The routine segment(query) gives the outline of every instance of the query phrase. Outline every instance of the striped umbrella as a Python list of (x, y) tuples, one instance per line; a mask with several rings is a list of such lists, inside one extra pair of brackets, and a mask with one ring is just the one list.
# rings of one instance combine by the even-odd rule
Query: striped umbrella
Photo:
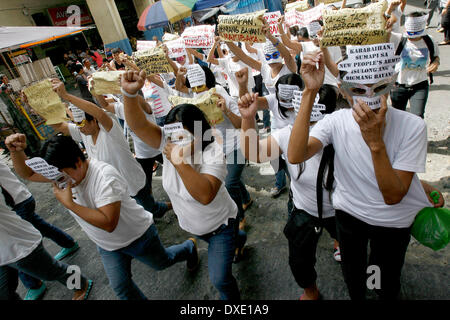
[(197, 0), (162, 0), (148, 6), (141, 15), (137, 26), (138, 30), (144, 31), (149, 30), (153, 28), (163, 27), (169, 23), (174, 23), (182, 19), (190, 16), (192, 12), (192, 9), (195, 4)]

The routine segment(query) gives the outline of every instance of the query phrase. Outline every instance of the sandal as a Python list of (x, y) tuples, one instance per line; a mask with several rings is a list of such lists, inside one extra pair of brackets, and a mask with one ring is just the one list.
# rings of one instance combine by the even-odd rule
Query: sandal
[(440, 45), (449, 45), (450, 43), (450, 41), (443, 41), (438, 44)]

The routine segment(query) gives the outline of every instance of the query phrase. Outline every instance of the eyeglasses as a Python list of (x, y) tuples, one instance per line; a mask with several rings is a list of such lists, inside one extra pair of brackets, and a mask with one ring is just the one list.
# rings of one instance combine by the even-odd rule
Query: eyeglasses
[(344, 82), (346, 81), (341, 82), (341, 88), (347, 91), (351, 94), (357, 96), (366, 96), (370, 97), (382, 95), (390, 91), (394, 84), (398, 74), (395, 74), (389, 78), (384, 79), (374, 84), (370, 87), (363, 84), (348, 82)]
[(275, 53), (269, 54), (265, 54), (265, 58), (267, 62), (268, 61), (272, 59), (278, 59), (280, 56), (280, 52), (278, 51), (273, 52)]

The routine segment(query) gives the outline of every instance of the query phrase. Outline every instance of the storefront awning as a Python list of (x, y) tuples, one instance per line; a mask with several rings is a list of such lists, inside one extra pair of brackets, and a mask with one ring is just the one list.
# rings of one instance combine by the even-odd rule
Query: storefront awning
[(72, 35), (95, 27), (48, 27), (35, 26), (31, 27), (0, 27), (0, 52), (13, 50), (21, 48), (25, 48), (37, 45), (56, 40), (60, 38)]

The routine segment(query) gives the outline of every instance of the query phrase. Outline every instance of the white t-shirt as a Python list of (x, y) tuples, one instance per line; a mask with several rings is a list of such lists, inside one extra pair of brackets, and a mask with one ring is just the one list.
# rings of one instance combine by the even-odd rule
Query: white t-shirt
[[(303, 61), (303, 56), (308, 53), (313, 52), (317, 50), (320, 50), (320, 48), (316, 46), (313, 42), (309, 41), (301, 43), (302, 47), (301, 58)], [(325, 71), (324, 84), (327, 84), (332, 85), (337, 87), (338, 82), (337, 81), (336, 76), (335, 78), (326, 66), (325, 67)], [(340, 47), (328, 47), (328, 49), (331, 59), (335, 62), (337, 62), (342, 56), (341, 52)]]
[(294, 109), (290, 110), (286, 112), (287, 117), (284, 117), (281, 113), (279, 109), (278, 102), (276, 94), (271, 94), (263, 97), (267, 100), (269, 109), (272, 115), (271, 120), (271, 131), (281, 129), (294, 124), (295, 120), (295, 114)]
[(39, 245), (42, 240), (42, 237), (39, 231), (33, 227), (31, 223), (21, 218), (7, 206), (3, 194), (0, 193), (0, 266), (8, 265), (24, 258), (30, 254)]
[[(224, 119), (221, 123), (215, 125), (214, 128), (221, 132), (222, 138), (224, 142), (222, 146), (223, 146), (223, 152), (227, 155), (237, 149), (239, 145), (239, 140), (240, 130), (235, 128), (232, 123), (230, 119), (225, 115), (223, 115)], [(229, 95), (224, 88), (219, 85), (215, 85), (216, 93), (222, 96), (225, 100), (227, 106), (231, 112), (240, 117), (241, 116), (239, 110), (236, 100)], [(207, 93), (206, 91), (200, 93), (196, 93), (192, 92), (192, 95), (194, 98), (199, 97)]]
[[(164, 159), (164, 163), (162, 176), (163, 186), (171, 201), (174, 211), (177, 216), (179, 224), (182, 229), (195, 235), (203, 235), (213, 231), (223, 224), (227, 224), (229, 218), (236, 218), (238, 210), (237, 206), (230, 196), (224, 184), (224, 181), (227, 174), (227, 170), (225, 161), (221, 146), (216, 142), (211, 142), (205, 149), (202, 155), (202, 164), (197, 164), (191, 165), (197, 172), (214, 176), (222, 182), (214, 200), (207, 205), (202, 204), (193, 198), (190, 194), (172, 163), (163, 155)], [(160, 150), (162, 150), (167, 142), (162, 138)], [(162, 137), (164, 137), (164, 127), (162, 128)]]
[(235, 73), (242, 69), (247, 68), (248, 72), (248, 78), (247, 89), (250, 94), (255, 84), (252, 74), (252, 70), (247, 65), (240, 61), (234, 63), (233, 58), (229, 57), (221, 58), (217, 59), (220, 67), (222, 67), (227, 75), (227, 81), (231, 97), (239, 99), (239, 85), (236, 78)]
[(130, 150), (129, 145), (124, 136), (120, 124), (116, 121), (112, 119), (113, 125), (110, 131), (106, 131), (100, 123), (98, 123), (100, 130), (97, 139), (96, 144), (93, 143), (92, 136), (87, 136), (81, 133), (78, 127), (74, 124), (68, 124), (68, 126), (71, 136), (75, 141), (84, 143), (88, 156), (92, 158), (105, 162), (115, 167), (128, 183), (128, 190), (130, 195), (134, 196), (145, 186), (146, 180), (145, 172), (143, 170), (141, 166), (134, 158)]
[(269, 94), (273, 94), (277, 93), (275, 87), (276, 83), (281, 76), (292, 73), (289, 69), (286, 64), (283, 64), (283, 67), (275, 78), (272, 77), (272, 70), (269, 65), (269, 64), (264, 61), (266, 60), (262, 60), (261, 73), (263, 81), (269, 93)]
[(215, 77), (216, 83), (222, 86), (227, 87), (228, 87), (227, 81), (225, 77), (224, 76), (224, 70), (221, 66), (210, 63), (209, 66)]
[(16, 205), (30, 198), (32, 195), (24, 184), (14, 175), (9, 167), (4, 163), (0, 160), (0, 183), (1, 187), (5, 189), (9, 193), (13, 199)]
[[(318, 218), (316, 187), (317, 177), (322, 156), (322, 152), (319, 152), (303, 164), (304, 170), (297, 181), (296, 179), (299, 172), (299, 165), (290, 163), (286, 160), (287, 167), (291, 178), (290, 188), (292, 191), (294, 204), (297, 209), (301, 209)], [(272, 133), (271, 136), (275, 139), (284, 155), (287, 155), (290, 136), (292, 131), (292, 126), (287, 126)], [(325, 189), (323, 189), (323, 205), (322, 218), (328, 218), (334, 216), (335, 212), (330, 201), (330, 193)], [(326, 177), (327, 173), (323, 175)]]
[[(123, 103), (117, 102), (114, 105), (115, 113), (118, 118), (125, 121), (125, 127), (129, 130), (133, 140), (135, 153), (136, 154), (136, 158), (141, 159), (146, 159), (155, 157), (161, 153), (158, 149), (155, 149), (151, 147), (143, 141), (130, 129), (125, 120), (124, 107)], [(147, 120), (151, 122), (156, 124), (155, 118), (152, 114), (148, 114), (144, 112)]]
[(69, 210), (71, 214), (94, 243), (104, 249), (110, 251), (117, 250), (125, 247), (143, 235), (146, 230), (153, 224), (153, 215), (141, 206), (137, 204), (135, 200), (130, 197), (127, 190), (127, 183), (114, 167), (104, 162), (91, 159), (89, 163), (88, 169), (85, 177), (80, 184), (73, 188), (74, 202), (80, 205), (93, 209), (99, 208), (119, 201), (121, 202), (120, 213), (120, 217), (117, 226), (113, 232), (108, 232), (93, 225), (84, 220), (74, 213)]
[[(427, 80), (428, 79), (427, 68), (430, 62), (430, 54), (427, 46), (424, 40), (422, 39), (416, 41), (406, 41), (405, 45), (400, 55), (401, 56), (401, 60), (397, 67), (399, 74), (397, 80), (398, 84), (404, 84), (408, 86), (411, 86)], [(401, 40), (402, 34), (391, 33), (391, 42), (395, 43), (395, 48), (397, 48)], [(439, 56), (439, 49), (436, 43), (430, 35), (430, 37), (433, 41), (435, 56)]]
[[(360, 128), (352, 114), (352, 109), (343, 109), (326, 116), (312, 128), (310, 135), (320, 140), (324, 146), (333, 144), (335, 151), (335, 177), (337, 186), (333, 194), (333, 208), (342, 210), (371, 225), (387, 227), (402, 228), (408, 227), (412, 224), (417, 213), (423, 208), (430, 205), (418, 177), (414, 174), (409, 190), (400, 203), (393, 205), (386, 205), (378, 185), (370, 151), (361, 134)], [(386, 124), (383, 137), (387, 154), (394, 169), (418, 173), (425, 172), (425, 167), (427, 151), (427, 131), (425, 122), (420, 118), (412, 114), (389, 107), (386, 116)]]

